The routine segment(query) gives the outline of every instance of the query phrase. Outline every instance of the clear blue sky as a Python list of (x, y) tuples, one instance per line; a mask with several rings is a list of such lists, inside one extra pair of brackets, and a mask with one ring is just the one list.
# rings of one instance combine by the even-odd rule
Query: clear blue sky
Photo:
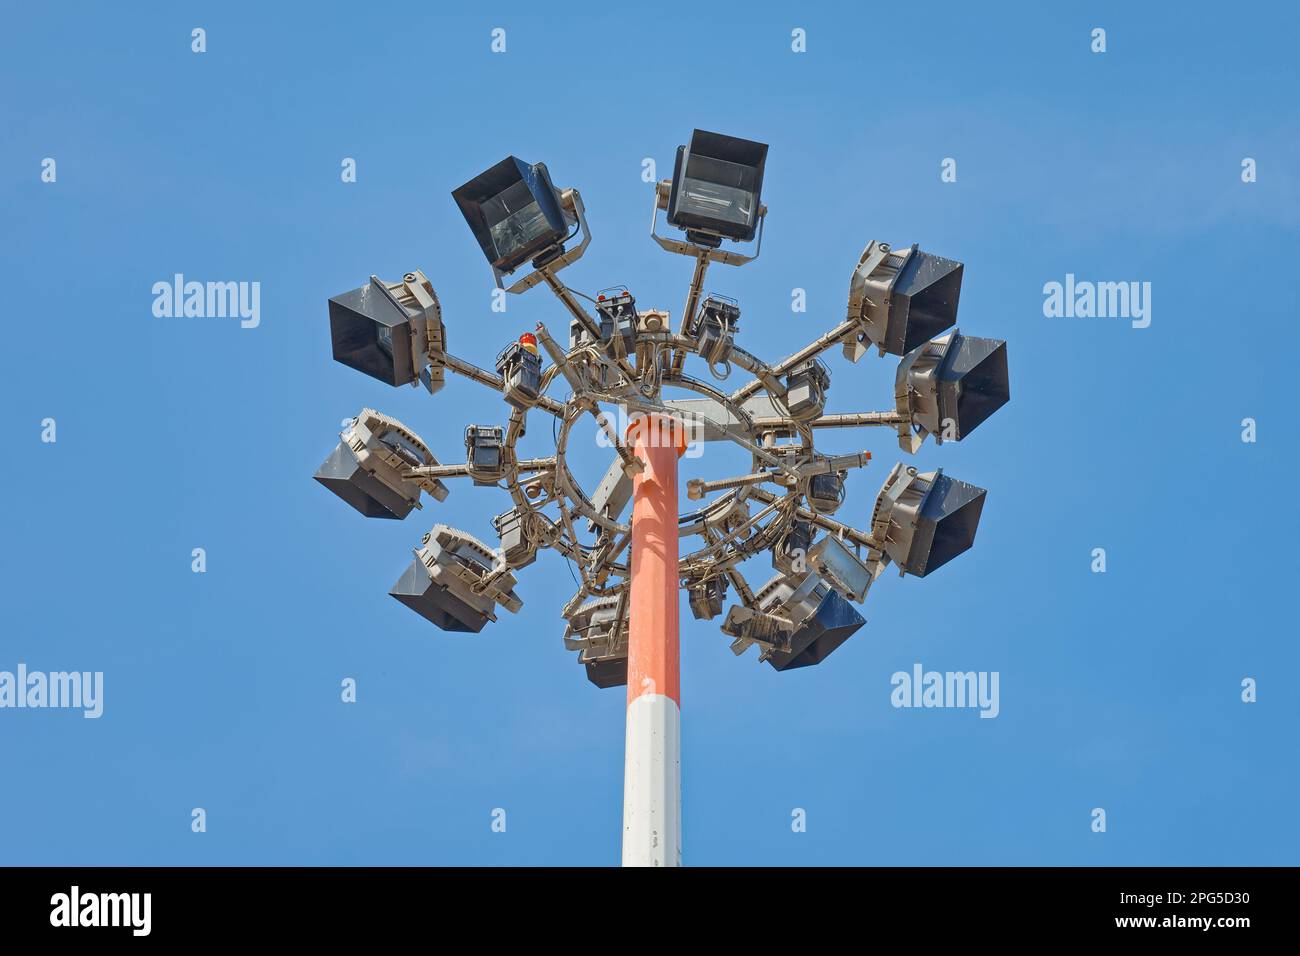
[[(595, 239), (565, 280), (583, 292), (627, 282), (642, 303), (680, 311), (691, 264), (651, 244), (643, 157), (668, 176), (675, 149), (697, 125), (769, 142), (767, 242), (756, 265), (711, 273), (708, 287), (741, 300), (744, 347), (775, 360), (841, 319), (850, 271), (869, 238), (911, 244), (965, 262), (961, 330), (1009, 340), (1013, 401), (963, 444), (926, 445), (915, 460), (990, 489), (975, 549), (926, 579), (882, 577), (863, 610), (869, 624), (821, 666), (782, 674), (731, 653), (715, 625), (683, 618), (684, 859), (691, 864), (1296, 864), (1296, 630), (1293, 617), (1295, 260), (1300, 209), (1294, 7), (1266, 2), (1224, 17), (1220, 5), (1020, 4), (962, 10), (934, 4), (691, 4), (632, 7), (490, 3), (458, 15), (437, 4), (343, 4), (331, 13), (265, 4), (12, 4), (0, 30), (0, 245), (9, 336), (0, 356), (5, 446), (0, 669), (104, 671), (105, 712), (97, 722), (68, 711), (0, 710), (0, 864), (612, 864), (619, 859), (624, 693), (594, 689), (560, 641), (571, 572), (551, 553), (520, 574), (524, 610), (475, 636), (439, 632), (386, 595), (428, 525), (443, 519), (487, 538), (505, 494), (464, 485), (402, 522), (366, 521), (310, 480), (346, 417), (368, 404), (400, 417), (449, 460), (461, 455), (464, 423), (503, 421), (505, 405), (483, 388), (456, 378), (437, 396), (388, 388), (330, 360), (326, 299), (367, 280), (423, 267), (439, 290), (453, 352), (481, 365), (536, 320), (564, 329), (562, 309), (540, 289), (490, 312), (490, 272), (448, 192), (509, 153), (547, 163), (558, 184), (582, 189)], [(1001, 714), (891, 708), (889, 675), (919, 662), (928, 669), (999, 671)], [(154, 318), (151, 286), (180, 272), (193, 279), (261, 282), (261, 327), (220, 319)], [(1152, 283), (1152, 324), (1043, 316), (1043, 284), (1065, 278)], [(887, 407), (895, 359), (848, 365), (832, 354), (831, 412)], [(887, 432), (832, 435), (828, 450), (872, 449), (877, 461), (853, 478), (843, 516), (862, 525), (896, 451)], [(551, 430), (539, 417), (527, 441), (544, 450)], [(1240, 702), (1242, 678), (1258, 679), (1258, 703)], [(340, 703), (342, 678), (357, 679), (359, 702)], [(358, 183), (340, 182), (342, 158), (357, 159)], [(191, 833), (191, 808), (207, 810), (208, 833)], [(1090, 53), (1092, 28), (1107, 29), (1107, 53)], [(1090, 832), (1091, 808), (1106, 808), (1107, 833)], [(207, 29), (207, 53), (190, 52), (192, 28)], [(1241, 182), (1242, 158), (1257, 159), (1258, 183)], [(939, 181), (944, 157), (957, 159), (957, 183)], [(39, 441), (45, 417), (57, 419), (57, 444)], [(507, 53), (490, 52), (492, 28), (506, 29)], [(806, 29), (808, 53), (790, 52), (793, 28)], [(207, 573), (190, 572), (194, 547), (207, 549)], [(57, 183), (40, 182), (43, 158), (57, 160)], [(791, 313), (793, 288), (807, 290), (808, 312)], [(1107, 549), (1107, 573), (1089, 572), (1096, 547)], [(1258, 419), (1258, 442), (1240, 440), (1246, 416)], [(490, 832), (495, 807), (507, 810), (507, 833)], [(791, 832), (792, 809), (807, 811), (807, 833)]]

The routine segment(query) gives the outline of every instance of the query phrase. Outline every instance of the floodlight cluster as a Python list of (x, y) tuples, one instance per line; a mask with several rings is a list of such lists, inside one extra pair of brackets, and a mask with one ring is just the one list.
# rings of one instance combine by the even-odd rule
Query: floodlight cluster
[[(426, 534), (390, 594), (442, 630), (478, 632), (502, 609), (519, 611), (515, 574), (545, 548), (558, 550), (580, 574), (580, 589), (563, 608), (564, 641), (600, 688), (626, 683), (631, 527), (624, 518), (641, 464), (616, 428), (613, 412), (676, 419), (694, 441), (734, 443), (751, 455), (749, 473), (687, 483), (687, 497), (702, 504), (679, 517), (679, 536), (700, 541), (679, 557), (680, 582), (696, 619), (717, 620), (738, 655), (757, 644), (759, 658), (779, 671), (819, 663), (866, 623), (856, 609), (887, 565), (923, 578), (972, 546), (984, 501), (984, 488), (899, 463), (891, 470), (872, 506), (850, 524), (834, 517), (845, 509), (848, 471), (869, 465), (870, 452), (831, 456), (816, 451), (813, 438), (822, 428), (892, 427), (904, 452), (915, 453), (926, 439), (961, 441), (1010, 399), (1005, 342), (964, 336), (955, 327), (963, 265), (918, 249), (869, 242), (852, 274), (845, 318), (818, 339), (772, 365), (738, 345), (742, 307), (735, 299), (703, 292), (710, 264), (742, 266), (758, 258), (767, 208), (760, 202), (767, 145), (696, 129), (689, 145), (679, 147), (673, 177), (654, 188), (650, 235), (663, 249), (695, 259), (685, 305), (675, 331), (668, 311), (642, 306), (624, 285), (587, 297), (563, 284), (557, 274), (583, 255), (591, 238), (581, 197), (575, 189), (556, 189), (545, 166), (509, 157), (451, 193), (503, 289), (518, 294), (544, 282), (568, 311), (568, 335), (562, 345), (542, 323), (504, 346), (490, 372), (451, 354), (434, 286), (417, 270), (392, 283), (378, 278), (328, 301), (333, 358), (389, 385), (422, 385), (432, 395), (443, 387), (448, 370), (496, 390), (504, 400), (504, 421), (467, 426), (464, 463), (441, 464), (414, 431), (392, 418), (366, 408), (349, 422), (315, 479), (366, 516), (403, 519), (427, 497), (446, 499), (448, 478), (506, 489), (512, 507), (494, 517), (495, 547), (440, 522)], [(838, 345), (852, 363), (872, 349), (900, 357), (892, 410), (842, 414), (824, 412), (832, 375), (820, 356)], [(565, 462), (573, 427), (590, 415), (614, 452), (610, 468), (595, 489), (582, 489)], [(515, 448), (533, 411), (555, 418), (556, 452), (544, 458), (520, 459)], [(744, 561), (769, 554), (774, 576), (755, 591), (741, 572)], [(730, 392), (718, 385), (738, 368), (750, 378)], [(682, 238), (660, 236), (656, 230), (660, 210)], [(710, 374), (708, 380), (688, 373), (690, 355)], [(667, 387), (693, 393), (693, 398), (665, 398)], [(754, 243), (752, 253), (724, 247), (724, 243)], [(507, 286), (503, 282), (527, 264), (528, 272)]]

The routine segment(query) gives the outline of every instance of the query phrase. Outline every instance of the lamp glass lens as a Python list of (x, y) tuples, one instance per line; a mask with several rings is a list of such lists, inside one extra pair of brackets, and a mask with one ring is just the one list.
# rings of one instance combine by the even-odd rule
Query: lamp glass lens
[(378, 345), (390, 358), (393, 357), (393, 351), (392, 328), (388, 326), (376, 323), (376, 341)]
[(694, 155), (689, 158), (683, 182), (682, 198), (679, 203), (679, 211), (746, 225), (753, 219), (755, 201), (753, 186), (757, 171), (753, 167), (708, 157)]
[(498, 258), (504, 258), (527, 245), (550, 230), (550, 226), (543, 211), (525, 182), (516, 183), (481, 204), (483, 213), (489, 225), (491, 239)]

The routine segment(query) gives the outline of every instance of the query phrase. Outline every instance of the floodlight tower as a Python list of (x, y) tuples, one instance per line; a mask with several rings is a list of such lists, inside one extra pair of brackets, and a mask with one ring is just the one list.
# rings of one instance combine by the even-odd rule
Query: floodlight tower
[[(508, 490), (513, 506), (493, 518), (496, 548), (442, 522), (426, 533), (390, 594), (443, 631), (478, 633), (503, 608), (513, 613), (522, 607), (515, 574), (548, 547), (576, 565), (582, 584), (563, 609), (564, 641), (597, 687), (627, 687), (623, 864), (670, 867), (681, 862), (679, 591), (684, 590), (696, 620), (719, 618), (730, 589), (735, 598), (720, 627), (738, 656), (757, 645), (759, 659), (779, 672), (820, 663), (866, 623), (855, 608), (887, 565), (923, 578), (972, 546), (986, 495), (983, 488), (900, 463), (893, 468), (871, 507), (852, 524), (833, 518), (845, 504), (848, 472), (870, 465), (870, 451), (830, 457), (814, 448), (821, 429), (878, 426), (896, 430), (900, 449), (915, 455), (926, 439), (960, 441), (1010, 399), (1005, 342), (964, 336), (954, 327), (963, 265), (919, 250), (869, 242), (851, 276), (845, 319), (811, 343), (771, 365), (737, 345), (741, 313), (737, 300), (703, 290), (710, 264), (741, 266), (758, 259), (767, 208), (760, 202), (767, 145), (696, 129), (689, 144), (678, 148), (673, 177), (654, 186), (650, 234), (660, 248), (695, 260), (685, 305), (675, 332), (667, 310), (642, 307), (622, 285), (592, 297), (569, 288), (557, 274), (581, 258), (592, 238), (579, 192), (555, 187), (546, 166), (508, 157), (451, 193), (492, 268), (497, 287), (516, 294), (545, 283), (569, 314), (567, 344), (541, 324), (506, 343), (491, 372), (452, 355), (434, 287), (418, 269), (391, 283), (378, 278), (329, 300), (334, 359), (391, 385), (423, 385), (431, 395), (443, 389), (448, 371), (498, 391), (508, 410), (504, 424), (470, 424), (465, 431), (465, 463), (445, 464), (403, 423), (367, 407), (348, 423), (315, 479), (367, 517), (403, 519), (427, 497), (444, 501), (452, 477)], [(900, 357), (892, 410), (827, 414), (830, 370), (820, 357), (838, 345), (852, 363), (874, 348)], [(678, 457), (694, 442), (731, 442), (751, 455), (750, 472), (686, 484), (697, 509), (678, 514)], [(565, 463), (572, 428), (590, 415), (615, 455), (602, 481), (588, 494)], [(515, 451), (531, 411), (555, 418), (555, 454), (530, 460)], [(721, 382), (739, 367), (753, 378), (729, 393), (685, 371), (692, 354)], [(755, 591), (740, 565), (768, 553), (776, 575)], [(656, 232), (660, 210), (682, 238)], [(664, 388), (682, 389), (695, 397), (666, 399)], [(691, 537), (701, 545), (682, 554), (679, 542)], [(503, 281), (527, 264), (527, 272), (507, 287)], [(753, 243), (752, 254), (723, 245)]]

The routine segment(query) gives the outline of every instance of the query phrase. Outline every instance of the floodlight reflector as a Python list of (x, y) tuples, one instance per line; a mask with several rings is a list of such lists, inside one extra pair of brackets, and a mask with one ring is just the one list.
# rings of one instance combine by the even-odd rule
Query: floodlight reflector
[(778, 671), (813, 665), (821, 662), (865, 624), (865, 620), (834, 588), (814, 573), (801, 577), (780, 576), (768, 582), (756, 596), (760, 609), (787, 620), (792, 628), (785, 646), (771, 649), (767, 658), (769, 664)]
[(1009, 401), (1009, 380), (1005, 341), (986, 338), (966, 337), (954, 332), (953, 341), (948, 350), (948, 360), (940, 375), (940, 401), (941, 419), (952, 419), (956, 424), (956, 433), (958, 440), (968, 434)]
[(827, 589), (815, 613), (790, 635), (790, 651), (776, 651), (767, 660), (774, 669), (780, 671), (819, 664), (867, 622), (836, 590)]
[(824, 535), (808, 553), (808, 563), (810, 568), (816, 571), (846, 597), (859, 603), (863, 601), (880, 567), (879, 562), (865, 563), (838, 538), (832, 535)]
[(716, 577), (703, 582), (693, 583), (688, 589), (688, 602), (694, 618), (698, 620), (710, 620), (718, 616), (721, 612), (727, 589), (727, 581), (725, 577)]
[(963, 267), (962, 263), (921, 251), (916, 244), (901, 252), (892, 250), (887, 244), (872, 241), (864, 252), (851, 281), (849, 300), (849, 318), (859, 322), (864, 334), (885, 352), (902, 356), (954, 325), (956, 321)]
[(340, 442), (322, 464), (313, 477), (324, 486), (365, 516), (389, 519), (402, 519), (415, 507), (416, 497), (408, 497), (394, 490), (365, 471), (346, 444)]
[(392, 596), (444, 631), (468, 633), (479, 633), (488, 622), (489, 618), (481, 606), (467, 602), (457, 593), (434, 584), (426, 568), (416, 559), (408, 567), (389, 592)]
[(420, 508), (419, 496), (422, 489), (441, 502), (449, 492), (441, 481), (412, 475), (409, 469), (427, 466), (437, 466), (438, 462), (421, 439), (395, 419), (367, 408), (351, 421), (340, 435), (340, 442), (312, 477), (367, 517), (402, 519), (414, 508)]
[(488, 582), (496, 557), (482, 542), (463, 531), (439, 523), (424, 536), (421, 547), (415, 551), (415, 559), (388, 593), (442, 630), (477, 633), (490, 621), (496, 621), (494, 609), (498, 603), (514, 614), (523, 604), (513, 591), (515, 577), (507, 571)]
[(627, 679), (628, 629), (626, 614), (619, 618), (619, 597), (608, 594), (588, 601), (565, 615), (566, 623), (564, 642), (566, 649), (579, 652), (578, 661), (585, 666), (588, 679), (597, 686), (603, 688), (626, 685)]
[(332, 352), (335, 360), (392, 386), (412, 383), (422, 376), (429, 391), (435, 392), (442, 387), (445, 337), (439, 304), (431, 284), (421, 271), (405, 274), (401, 282), (387, 283), (373, 275), (368, 284), (331, 298), (329, 304)]
[(872, 519), (872, 535), (883, 543), (883, 550), (904, 572), (924, 577), (967, 550), (973, 545), (986, 493), (985, 489), (947, 477), (940, 470), (923, 474), (900, 464), (894, 467), (877, 498)]
[(761, 190), (768, 145), (699, 129), (693, 131), (690, 145), (678, 148), (668, 205), (667, 219), (670, 224), (686, 230), (688, 239), (698, 240), (707, 245), (717, 245), (721, 238), (747, 242), (754, 238), (760, 213)]
[(453, 191), (452, 195), (489, 262), (501, 273), (509, 274), (526, 262), (554, 247), (562, 244), (568, 233), (568, 227), (559, 196), (543, 163), (530, 164), (511, 156)]
[(627, 682), (628, 661), (626, 655), (620, 658), (600, 659), (583, 662), (585, 667), (588, 680), (596, 686), (603, 689), (612, 687), (625, 686)]
[(908, 415), (920, 438), (933, 433), (938, 441), (962, 439), (1009, 401), (1009, 382), (1005, 341), (964, 336), (955, 329), (946, 335), (923, 344), (903, 358), (897, 373), (895, 391), (899, 412)]

